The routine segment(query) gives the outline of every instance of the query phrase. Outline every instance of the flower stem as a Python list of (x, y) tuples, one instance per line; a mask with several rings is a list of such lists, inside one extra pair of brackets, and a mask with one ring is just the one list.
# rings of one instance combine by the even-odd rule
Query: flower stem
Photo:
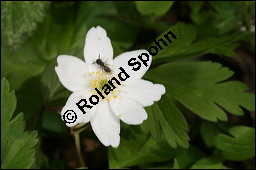
[(71, 127), (71, 136), (72, 134), (74, 138), (77, 151), (77, 156), (78, 154), (79, 161), (82, 167), (86, 167), (84, 160), (82, 156), (81, 150), (80, 137), (80, 132), (86, 129), (87, 128), (87, 124), (86, 126), (75, 127)]

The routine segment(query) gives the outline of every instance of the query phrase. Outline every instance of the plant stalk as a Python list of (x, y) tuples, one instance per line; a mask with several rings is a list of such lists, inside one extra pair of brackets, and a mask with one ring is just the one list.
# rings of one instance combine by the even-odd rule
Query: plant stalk
[(84, 126), (75, 127), (71, 127), (71, 135), (73, 135), (75, 142), (77, 153), (79, 160), (80, 163), (82, 167), (86, 167), (84, 160), (82, 156), (81, 150), (80, 137), (80, 132), (81, 132), (87, 128), (89, 126), (85, 125), (86, 126), (82, 125)]

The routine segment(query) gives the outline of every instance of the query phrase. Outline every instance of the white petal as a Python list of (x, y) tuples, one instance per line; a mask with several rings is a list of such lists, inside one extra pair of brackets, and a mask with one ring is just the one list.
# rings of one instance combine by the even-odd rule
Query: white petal
[[(92, 116), (94, 115), (97, 109), (97, 105), (94, 105), (90, 104), (89, 99), (89, 97), (93, 94), (87, 93), (84, 91), (80, 91), (82, 92), (75, 92), (71, 94), (61, 112), (61, 116), (63, 121), (65, 122), (68, 127), (71, 127), (76, 125), (80, 123), (86, 123), (90, 121)], [(86, 99), (88, 105), (93, 106), (91, 109), (86, 107), (83, 107), (84, 112), (81, 110), (79, 108), (76, 104), (77, 103), (82, 99)], [(72, 120), (71, 121), (72, 115), (74, 119)], [(86, 94), (88, 95), (85, 95)], [(74, 118), (75, 117), (77, 118)]]
[(92, 128), (95, 134), (101, 142), (102, 143), (106, 146), (108, 146), (110, 145), (114, 147), (118, 147), (120, 142), (120, 135), (119, 137), (120, 131), (120, 123), (118, 118), (112, 113), (108, 102), (106, 101), (101, 101), (97, 108), (97, 112), (94, 117), (91, 121)]
[(80, 59), (76, 57), (65, 55), (59, 55), (57, 59), (58, 66), (55, 67), (55, 70), (59, 78), (59, 79), (63, 85), (65, 87), (71, 91), (75, 91), (80, 90), (84, 88), (88, 79), (87, 77), (89, 72), (88, 72), (86, 64)]
[(123, 95), (132, 99), (139, 103), (144, 107), (152, 105), (154, 101), (159, 101), (161, 97), (165, 92), (165, 88), (163, 85), (159, 84), (153, 84), (152, 82), (145, 80), (140, 79), (138, 80), (131, 80), (124, 83), (125, 85), (122, 89), (122, 95)]
[[(145, 50), (135, 50), (137, 51), (126, 52), (118, 56), (114, 59), (114, 65), (113, 72), (114, 70), (114, 75), (116, 75), (121, 72), (120, 71), (119, 67), (120, 68), (121, 66), (130, 77), (126, 80), (136, 79), (140, 79), (145, 73), (149, 68), (151, 64), (152, 60), (152, 56)], [(133, 64), (135, 65), (133, 66), (129, 66), (128, 63), (129, 60), (132, 60), (130, 65)], [(138, 58), (141, 56), (142, 60)], [(137, 62), (138, 62), (138, 64), (134, 63)], [(143, 59), (143, 63), (142, 61)]]
[[(111, 42), (106, 32), (102, 27), (98, 26), (96, 28), (94, 27), (91, 28), (88, 32), (86, 36), (84, 51), (85, 63), (86, 61), (87, 65), (92, 65), (100, 56), (100, 58), (103, 62), (107, 62), (109, 65), (113, 65), (113, 50)], [(93, 65), (97, 66), (97, 64), (95, 64)]]
[(139, 104), (133, 100), (128, 98), (129, 97), (124, 97), (120, 95), (116, 98), (117, 99), (111, 100), (110, 104), (111, 108), (116, 115), (124, 122), (128, 124), (132, 124), (136, 125), (140, 124), (145, 120), (147, 119), (147, 114), (143, 107)]

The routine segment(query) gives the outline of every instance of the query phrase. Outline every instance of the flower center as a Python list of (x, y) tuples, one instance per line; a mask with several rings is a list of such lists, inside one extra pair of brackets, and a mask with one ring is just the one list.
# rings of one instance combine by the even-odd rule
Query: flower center
[[(111, 99), (115, 99), (118, 97), (118, 93), (122, 92), (123, 91), (119, 89), (121, 88), (117, 86), (119, 86), (115, 81), (111, 81), (111, 78), (109, 73), (102, 73), (101, 70), (99, 70), (96, 72), (89, 73), (90, 78), (91, 76), (90, 83), (91, 84), (89, 84), (92, 89), (92, 92), (97, 95), (98, 95), (102, 98), (104, 97), (103, 101), (104, 100), (112, 101), (111, 100)], [(94, 89), (97, 88), (98, 92)], [(101, 96), (99, 93), (99, 92), (102, 94)], [(124, 86), (123, 84), (122, 86)]]
[(108, 80), (106, 79), (102, 79), (104, 80), (100, 80), (98, 87), (98, 89), (101, 89), (99, 90), (103, 89), (104, 85), (108, 84)]

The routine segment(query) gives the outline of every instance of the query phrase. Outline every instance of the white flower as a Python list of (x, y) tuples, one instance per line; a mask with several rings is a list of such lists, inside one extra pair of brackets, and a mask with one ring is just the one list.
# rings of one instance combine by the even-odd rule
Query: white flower
[[(98, 139), (106, 146), (118, 147), (120, 140), (120, 119), (124, 122), (128, 124), (138, 125), (147, 119), (147, 114), (143, 107), (152, 105), (154, 101), (158, 101), (165, 92), (165, 86), (158, 84), (153, 84), (152, 82), (141, 79), (150, 66), (153, 57), (145, 50), (138, 50), (124, 53), (118, 56), (113, 61), (113, 50), (110, 39), (108, 38), (105, 30), (99, 26), (96, 28), (91, 28), (88, 32), (86, 36), (84, 51), (84, 56), (85, 62), (76, 57), (65, 55), (60, 55), (57, 59), (58, 65), (54, 68), (60, 80), (64, 87), (73, 92), (68, 99), (61, 112), (62, 118), (64, 120), (63, 115), (71, 110), (76, 114), (76, 121), (67, 123), (65, 120), (67, 126), (71, 127), (78, 124), (90, 122), (93, 130)], [(102, 88), (112, 77), (116, 77), (119, 80), (121, 85), (113, 81), (116, 88), (107, 95), (105, 94), (106, 88)], [(94, 106), (91, 108), (83, 107), (85, 113), (79, 108), (77, 104), (82, 99), (86, 99), (88, 105)], [(97, 59), (100, 59), (104, 64), (110, 68), (111, 72), (105, 70), (96, 63)], [(137, 71), (134, 71), (132, 66), (128, 66), (128, 62), (131, 58), (135, 58), (137, 62), (140, 62), (140, 65), (133, 60), (132, 62)], [(120, 67), (121, 67), (125, 70), (126, 74), (121, 74), (125, 81), (121, 81), (117, 75), (121, 72)], [(96, 98), (92, 98), (90, 103), (89, 99), (93, 95), (99, 96), (99, 102), (94, 105), (91, 102), (97, 102)], [(105, 97), (103, 100), (96, 91), (96, 87)], [(145, 54), (140, 61), (138, 57), (143, 53)], [(145, 60), (145, 63), (141, 62)], [(124, 77), (128, 75), (130, 77)], [(82, 102), (81, 104), (86, 104)]]

